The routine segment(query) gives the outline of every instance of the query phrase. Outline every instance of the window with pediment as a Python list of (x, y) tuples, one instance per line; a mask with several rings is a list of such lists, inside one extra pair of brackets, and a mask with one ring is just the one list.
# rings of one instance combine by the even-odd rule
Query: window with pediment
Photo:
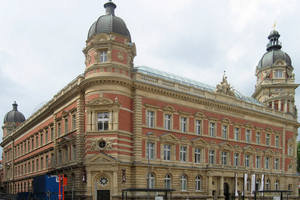
[(251, 143), (251, 130), (247, 129), (245, 131), (245, 139), (246, 143)]
[(236, 127), (234, 129), (234, 139), (235, 141), (239, 141), (240, 139), (240, 128)]
[(119, 125), (119, 110), (120, 104), (118, 101), (117, 96), (114, 101), (108, 98), (103, 97), (99, 97), (99, 98), (94, 99), (91, 101), (87, 101), (86, 105), (87, 109), (86, 113), (87, 117), (87, 131), (104, 131), (117, 130)]
[(249, 168), (250, 166), (250, 162), (251, 164), (250, 160), (250, 156), (251, 155), (247, 154), (245, 156), (245, 167)]
[(180, 162), (187, 162), (187, 147), (185, 146), (181, 146), (180, 149)]
[(178, 111), (180, 115), (180, 130), (182, 133), (186, 133), (190, 130), (188, 130), (189, 124), (189, 117), (190, 113), (184, 112), (182, 111)]
[(165, 130), (172, 130), (173, 128), (173, 114), (175, 111), (175, 109), (171, 106), (168, 105), (163, 108), (164, 114), (164, 126)]
[(203, 113), (199, 112), (198, 112), (194, 114), (195, 122), (194, 120), (195, 126), (195, 134), (197, 135), (201, 135), (203, 131), (203, 120), (205, 117)]
[(274, 161), (274, 168), (275, 170), (279, 170), (279, 164), (280, 166), (279, 159), (280, 158), (275, 158)]
[(160, 150), (161, 148), (160, 155), (161, 159), (165, 161), (175, 161), (176, 159), (176, 144), (180, 143), (179, 142), (179, 140), (173, 135), (169, 133), (168, 133), (161, 136), (160, 137), (160, 144), (161, 142)]

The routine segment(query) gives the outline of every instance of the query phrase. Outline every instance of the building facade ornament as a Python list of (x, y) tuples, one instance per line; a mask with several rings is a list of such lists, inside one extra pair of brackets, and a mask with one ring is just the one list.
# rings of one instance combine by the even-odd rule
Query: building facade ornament
[(227, 81), (227, 75), (226, 77), (224, 72), (223, 79), (220, 83), (221, 84), (217, 84), (216, 86), (215, 93), (222, 93), (230, 96), (234, 96), (235, 98), (235, 93), (233, 88), (234, 87), (230, 85)]

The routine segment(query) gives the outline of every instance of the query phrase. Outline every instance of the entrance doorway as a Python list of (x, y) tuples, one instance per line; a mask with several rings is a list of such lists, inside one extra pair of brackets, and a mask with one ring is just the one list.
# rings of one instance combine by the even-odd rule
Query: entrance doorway
[(110, 200), (110, 190), (97, 190), (97, 200)]
[(228, 183), (224, 183), (224, 192), (225, 200), (229, 200), (229, 184)]

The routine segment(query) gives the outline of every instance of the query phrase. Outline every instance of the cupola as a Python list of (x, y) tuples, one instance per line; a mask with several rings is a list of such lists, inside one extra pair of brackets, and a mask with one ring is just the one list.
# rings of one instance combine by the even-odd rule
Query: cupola
[(115, 15), (115, 10), (117, 6), (112, 2), (110, 1), (104, 4), (104, 9), (105, 7), (106, 11), (105, 15), (100, 16), (92, 25), (89, 30), (87, 39), (89, 39), (92, 35), (100, 33), (109, 33), (111, 32), (119, 34), (125, 36), (129, 38), (129, 41), (131, 41), (131, 37), (126, 25), (124, 21), (120, 18), (116, 16)]
[(19, 112), (17, 108), (18, 106), (18, 105), (15, 100), (15, 102), (12, 104), (13, 108), (13, 109), (6, 114), (3, 121), (4, 125), (7, 122), (16, 122), (21, 123), (25, 121), (25, 119), (24, 115), (20, 112)]

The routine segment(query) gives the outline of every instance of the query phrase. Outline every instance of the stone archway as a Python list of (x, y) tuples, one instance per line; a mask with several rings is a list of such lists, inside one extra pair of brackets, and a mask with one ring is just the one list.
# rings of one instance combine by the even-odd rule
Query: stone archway
[(230, 192), (229, 188), (229, 184), (228, 183), (224, 183), (224, 192), (225, 200), (229, 200), (229, 195), (230, 197), (229, 193), (230, 195), (229, 190)]

